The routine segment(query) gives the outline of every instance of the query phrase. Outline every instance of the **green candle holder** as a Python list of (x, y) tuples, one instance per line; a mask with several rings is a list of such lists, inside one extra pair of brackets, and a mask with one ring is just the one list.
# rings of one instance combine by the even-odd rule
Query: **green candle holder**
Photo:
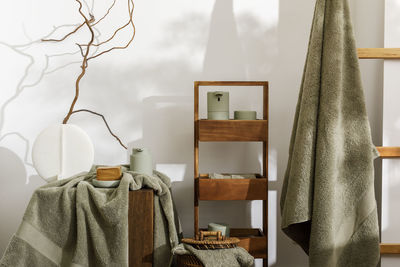
[(256, 111), (234, 111), (234, 119), (237, 120), (256, 120)]

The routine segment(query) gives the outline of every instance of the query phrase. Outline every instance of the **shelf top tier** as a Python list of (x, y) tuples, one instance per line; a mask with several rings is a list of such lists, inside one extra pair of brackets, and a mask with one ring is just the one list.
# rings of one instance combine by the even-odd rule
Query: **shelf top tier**
[(194, 84), (196, 86), (265, 86), (267, 87), (268, 86), (268, 82), (266, 81), (195, 81)]
[(268, 118), (268, 82), (266, 81), (194, 81), (194, 119), (195, 121), (199, 120), (199, 87), (202, 86), (243, 86), (258, 87), (262, 87), (263, 93), (263, 120), (267, 120)]

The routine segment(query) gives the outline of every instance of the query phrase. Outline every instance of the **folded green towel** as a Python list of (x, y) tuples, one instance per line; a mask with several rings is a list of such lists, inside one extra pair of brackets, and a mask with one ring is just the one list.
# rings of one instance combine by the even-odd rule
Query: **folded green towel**
[(170, 191), (170, 180), (164, 175), (155, 171), (153, 177), (128, 171), (125, 166), (119, 187), (114, 189), (101, 189), (93, 187), (90, 181), (97, 175), (93, 169), (90, 173), (54, 182), (39, 188), (34, 193), (24, 215), (23, 220), (17, 232), (12, 238), (0, 263), (3, 266), (106, 266), (128, 266), (128, 208), (129, 190), (137, 190), (143, 187), (154, 189), (155, 193), (154, 266), (168, 266), (171, 259), (171, 248), (178, 244), (178, 238), (174, 220), (174, 212), (172, 199)]
[(374, 177), (373, 160), (378, 154), (372, 142), (360, 75), (358, 59), (347, 0), (317, 0), (315, 10), (306, 62), (295, 117), (289, 151), (289, 159), (281, 196), (282, 229), (286, 234), (300, 245), (309, 254), (310, 266), (376, 266), (379, 260), (379, 233), (376, 203), (374, 192)]
[(200, 250), (196, 249), (189, 245), (185, 244), (181, 244), (173, 249), (173, 253), (176, 255), (182, 255), (191, 254), (195, 256), (200, 260), (205, 267), (254, 267), (254, 257), (249, 254), (246, 250), (240, 247), (226, 249), (206, 250)]

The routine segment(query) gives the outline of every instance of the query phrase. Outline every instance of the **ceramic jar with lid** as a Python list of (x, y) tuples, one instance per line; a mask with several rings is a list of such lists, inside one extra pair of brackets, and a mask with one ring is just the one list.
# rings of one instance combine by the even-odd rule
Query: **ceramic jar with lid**
[(153, 173), (152, 158), (150, 153), (148, 149), (146, 148), (132, 148), (132, 153), (130, 157), (130, 170), (133, 171), (144, 174), (148, 175), (152, 175)]

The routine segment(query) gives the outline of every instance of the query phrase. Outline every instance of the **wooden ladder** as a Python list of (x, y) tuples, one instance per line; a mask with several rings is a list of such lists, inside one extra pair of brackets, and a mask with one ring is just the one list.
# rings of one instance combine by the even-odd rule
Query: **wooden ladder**
[[(358, 48), (358, 55), (359, 59), (400, 59), (400, 48)], [(381, 159), (387, 159), (400, 158), (400, 147), (377, 147)], [(400, 243), (380, 243), (380, 254), (400, 254)]]

